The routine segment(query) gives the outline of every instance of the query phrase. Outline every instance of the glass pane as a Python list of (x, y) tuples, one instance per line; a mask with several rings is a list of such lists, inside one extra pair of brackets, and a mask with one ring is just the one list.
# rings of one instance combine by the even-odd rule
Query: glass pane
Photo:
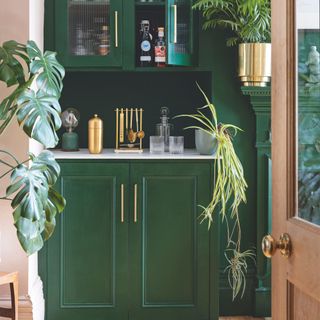
[(175, 45), (175, 53), (180, 54), (190, 54), (191, 52), (191, 27), (190, 25), (191, 21), (191, 17), (190, 2), (185, 0), (178, 0), (174, 2), (177, 6), (177, 41)]
[(296, 0), (297, 10), (297, 64), (298, 68), (297, 77), (298, 131), (298, 216), (314, 224), (320, 225), (320, 52), (320, 16), (319, 0)]
[(110, 54), (110, 0), (68, 0), (68, 16), (69, 30), (68, 38), (69, 54), (77, 56), (104, 56)]

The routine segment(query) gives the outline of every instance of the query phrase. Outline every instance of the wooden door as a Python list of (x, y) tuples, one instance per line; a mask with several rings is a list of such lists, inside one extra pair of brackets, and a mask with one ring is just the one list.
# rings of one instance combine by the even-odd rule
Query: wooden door
[[(287, 233), (291, 239), (291, 254), (287, 259), (278, 251), (272, 259), (272, 320), (316, 320), (320, 318), (320, 276), (319, 272), (320, 260), (320, 150), (319, 146), (320, 130), (320, 67), (319, 55), (313, 52), (320, 49), (319, 0), (272, 0), (272, 44), (273, 48), (272, 99), (272, 137), (273, 201), (272, 230), (273, 236), (277, 241), (282, 233)], [(268, 239), (269, 253), (272, 249), (272, 243)]]
[(194, 13), (192, 9), (192, 0), (167, 0), (167, 12), (168, 46), (168, 65), (187, 66), (193, 66), (194, 50)]
[(56, 49), (63, 65), (67, 67), (87, 67), (122, 66), (122, 0), (60, 0), (55, 2), (55, 37)]
[(67, 201), (66, 209), (58, 218), (55, 232), (40, 257), (40, 271), (45, 284), (46, 314), (46, 320), (70, 320), (127, 319), (128, 309), (128, 263), (127, 259), (128, 251), (128, 208), (125, 204), (128, 192), (129, 164), (122, 164), (102, 163), (81, 161), (77, 162), (61, 162), (61, 177), (58, 184), (58, 188)]
[[(200, 225), (198, 217), (201, 212), (198, 204), (207, 204), (210, 198), (210, 185), (211, 167), (210, 163), (176, 163), (141, 163), (132, 165), (131, 174), (132, 191), (132, 206), (129, 231), (130, 299), (129, 320), (136, 320), (179, 320), (210, 319), (210, 267), (209, 233), (205, 224)], [(217, 285), (211, 299), (218, 302)], [(216, 241), (216, 247), (211, 247), (211, 254), (218, 245)], [(211, 271), (218, 273), (217, 269)], [(211, 319), (216, 319), (213, 314)]]

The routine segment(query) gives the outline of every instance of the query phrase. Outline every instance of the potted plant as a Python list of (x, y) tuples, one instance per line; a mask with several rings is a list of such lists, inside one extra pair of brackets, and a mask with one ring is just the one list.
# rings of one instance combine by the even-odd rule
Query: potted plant
[(221, 27), (232, 31), (233, 35), (227, 39), (227, 45), (231, 46), (239, 44), (239, 59), (238, 72), (240, 79), (245, 86), (266, 86), (271, 80), (271, 0), (196, 0), (193, 8), (201, 11), (205, 20), (203, 25), (204, 29)]
[[(223, 222), (226, 222), (227, 232), (227, 246), (225, 252), (225, 256), (228, 262), (226, 269), (228, 273), (228, 278), (233, 294), (233, 300), (240, 292), (243, 297), (246, 285), (246, 275), (248, 264), (248, 259), (255, 261), (255, 253), (252, 249), (242, 251), (241, 246), (241, 227), (238, 209), (241, 203), (246, 203), (246, 196), (247, 184), (244, 175), (243, 167), (234, 149), (233, 142), (233, 138), (241, 129), (231, 124), (227, 124), (219, 123), (215, 107), (209, 100), (198, 84), (198, 86), (205, 99), (206, 103), (202, 108), (197, 109), (197, 113), (193, 114), (183, 114), (175, 117), (187, 117), (197, 121), (198, 125), (187, 126), (185, 129), (194, 129), (199, 130), (211, 136), (215, 137), (217, 146), (214, 160), (215, 174), (214, 188), (211, 202), (207, 206), (199, 205), (203, 210), (201, 215), (202, 221), (208, 221), (208, 227), (210, 228), (215, 214), (219, 210)], [(209, 110), (210, 116), (205, 115), (205, 110)]]
[[(0, 104), (0, 133), (1, 135), (15, 117), (26, 134), (40, 143), (46, 148), (51, 148), (57, 146), (58, 140), (56, 132), (61, 126), (59, 100), (62, 89), (62, 80), (65, 73), (63, 68), (56, 59), (56, 52), (41, 52), (34, 41), (28, 41), (27, 46), (13, 41), (6, 41), (0, 47), (0, 81), (4, 82), (8, 87), (15, 86), (13, 90)], [(7, 150), (0, 150), (0, 165), (6, 167), (0, 176), (0, 180), (10, 175), (10, 182), (4, 195), (0, 195), (0, 200), (11, 202), (14, 224), (17, 231), (17, 236), (23, 249), (29, 255), (41, 249), (45, 240), (51, 236), (55, 227), (55, 216), (63, 210), (65, 205), (65, 200), (53, 187), (60, 173), (60, 168), (51, 151), (45, 150), (36, 156), (31, 154), (22, 162)]]

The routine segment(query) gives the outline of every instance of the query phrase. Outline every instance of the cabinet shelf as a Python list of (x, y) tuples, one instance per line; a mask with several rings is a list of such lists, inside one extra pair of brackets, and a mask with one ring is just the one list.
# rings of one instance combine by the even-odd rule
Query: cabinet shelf
[(165, 6), (165, 2), (163, 1), (146, 2), (138, 2), (138, 1), (134, 4), (137, 6)]

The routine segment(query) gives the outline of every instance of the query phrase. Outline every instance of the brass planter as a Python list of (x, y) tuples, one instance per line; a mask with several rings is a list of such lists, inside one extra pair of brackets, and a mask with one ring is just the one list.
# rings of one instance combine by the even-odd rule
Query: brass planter
[(259, 86), (263, 87), (267, 85), (271, 80), (271, 43), (240, 43), (239, 46), (239, 76), (244, 86)]

